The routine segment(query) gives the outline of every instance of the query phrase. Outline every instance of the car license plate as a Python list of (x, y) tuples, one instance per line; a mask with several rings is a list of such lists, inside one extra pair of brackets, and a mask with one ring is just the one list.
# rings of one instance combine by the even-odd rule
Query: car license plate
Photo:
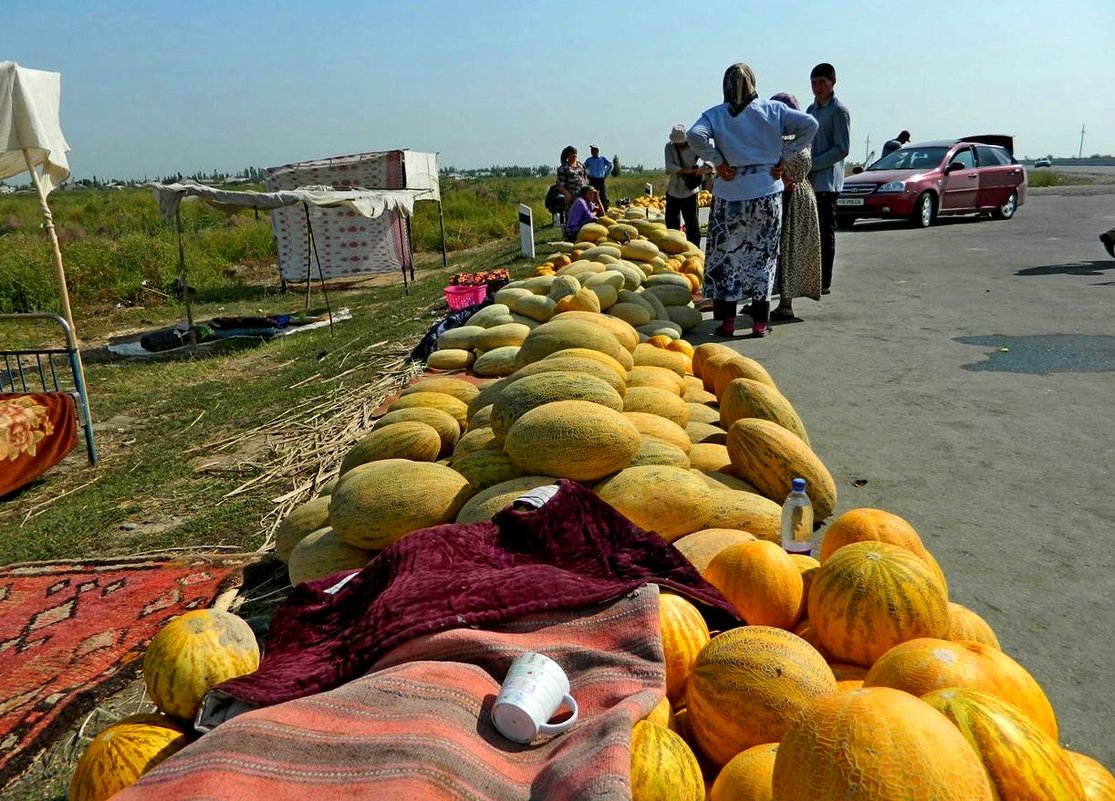
[(836, 204), (839, 206), (864, 206), (864, 198), (848, 198), (842, 197), (837, 199)]

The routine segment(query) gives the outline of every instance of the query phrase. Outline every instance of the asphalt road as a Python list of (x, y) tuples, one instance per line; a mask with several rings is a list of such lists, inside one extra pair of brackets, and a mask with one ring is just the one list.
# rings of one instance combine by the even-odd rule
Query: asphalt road
[(896, 512), (914, 525), (946, 571), (952, 599), (974, 608), (990, 622), (1005, 649), (1039, 680), (1058, 714), (1062, 743), (1115, 767), (1113, 666), (1115, 662), (1115, 510), (1111, 461), (1115, 448), (1115, 264), (1102, 249), (1097, 234), (1115, 226), (1115, 185), (1099, 195), (1035, 191), (1012, 221), (952, 220), (921, 231), (891, 222), (862, 222), (838, 235), (834, 291), (819, 303), (803, 298), (794, 302), (801, 322), (782, 324), (765, 340), (736, 340), (734, 347), (761, 360), (804, 419), (815, 449), (835, 476), (839, 494), (837, 514), (858, 506), (873, 506)]

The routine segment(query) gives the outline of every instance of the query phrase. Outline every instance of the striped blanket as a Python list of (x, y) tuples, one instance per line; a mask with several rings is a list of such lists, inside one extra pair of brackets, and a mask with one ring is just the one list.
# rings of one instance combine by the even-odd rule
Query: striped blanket
[[(228, 721), (154, 769), (138, 783), (114, 797), (114, 801), (185, 799), (192, 801), (289, 801), (348, 799), (511, 801), (606, 801), (630, 799), (630, 734), (633, 723), (644, 715), (664, 696), (664, 665), (659, 627), (657, 586), (647, 585), (610, 603), (584, 608), (534, 614), (485, 628), (458, 628), (414, 638), (380, 658), (369, 674), (330, 691), (246, 713)], [(578, 722), (567, 733), (520, 746), (505, 739), (492, 727), (490, 712), (503, 677), (515, 656), (532, 649), (544, 652), (564, 667), (581, 710)]]

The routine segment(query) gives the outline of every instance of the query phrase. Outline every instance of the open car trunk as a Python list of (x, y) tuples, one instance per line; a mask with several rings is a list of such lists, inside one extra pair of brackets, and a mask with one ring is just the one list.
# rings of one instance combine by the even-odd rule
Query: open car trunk
[(962, 137), (959, 141), (971, 142), (999, 146), (1004, 148), (1014, 158), (1013, 137), (1008, 135), (988, 134)]

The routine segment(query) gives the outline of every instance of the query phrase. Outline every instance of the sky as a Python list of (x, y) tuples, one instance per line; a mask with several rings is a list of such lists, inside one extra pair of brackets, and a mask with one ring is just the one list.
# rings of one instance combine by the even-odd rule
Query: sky
[(808, 105), (810, 68), (829, 61), (837, 68), (836, 94), (852, 112), (852, 160), (861, 160), (905, 127), (916, 141), (984, 133), (1012, 133), (1018, 156), (1076, 156), (1084, 126), (1083, 154), (1115, 154), (1115, 0), (942, 3), (723, 0), (618, 3), (479, 0), (314, 0), (177, 0), (3, 0), (0, 59), (62, 74), (62, 123), (74, 177), (154, 178), (178, 172), (231, 172), (341, 154), (398, 148), (438, 152), (441, 167), (556, 164), (562, 147), (573, 143), (585, 157), (592, 142), (629, 165), (660, 166), (670, 127), (694, 122), (703, 110), (722, 101), (720, 82), (725, 67), (740, 60), (753, 66), (762, 96), (788, 90)]

